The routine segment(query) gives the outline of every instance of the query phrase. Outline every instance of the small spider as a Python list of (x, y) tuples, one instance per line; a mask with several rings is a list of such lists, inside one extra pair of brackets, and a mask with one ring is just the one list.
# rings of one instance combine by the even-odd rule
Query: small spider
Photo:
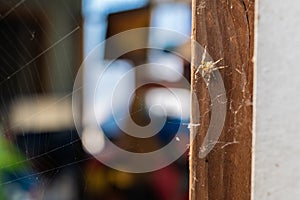
[(206, 56), (206, 47), (205, 47), (201, 62), (197, 69), (195, 73), (195, 76), (199, 73), (201, 72), (202, 77), (206, 80), (207, 85), (209, 84), (211, 77), (211, 76), (214, 71), (226, 68), (228, 66), (223, 66), (215, 67), (216, 64), (220, 62), (223, 58), (220, 59), (216, 61), (215, 62), (211, 61), (206, 62), (205, 60)]

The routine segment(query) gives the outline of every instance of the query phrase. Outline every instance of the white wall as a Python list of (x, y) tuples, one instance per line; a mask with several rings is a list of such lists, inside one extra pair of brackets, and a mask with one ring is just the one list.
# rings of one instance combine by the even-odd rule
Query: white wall
[(277, 200), (291, 200), (300, 199), (300, 35), (300, 2), (295, 0), (287, 0), (283, 1), (279, 0), (258, 0), (257, 52), (256, 62), (256, 118), (256, 136), (254, 186), (254, 200), (261, 200), (268, 199)]

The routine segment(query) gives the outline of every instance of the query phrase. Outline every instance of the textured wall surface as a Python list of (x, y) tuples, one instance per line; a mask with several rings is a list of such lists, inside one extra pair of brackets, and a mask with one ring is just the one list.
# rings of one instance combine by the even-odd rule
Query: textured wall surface
[(300, 56), (300, 39), (299, 35), (300, 29), (300, 20), (299, 16), (300, 10), (300, 1), (288, 0), (284, 1), (278, 0), (269, 1), (265, 0), (258, 0), (257, 52), (256, 79), (256, 136), (254, 186), (254, 200), (261, 200), (267, 199), (278, 200), (290, 200), (299, 199), (300, 193), (300, 161), (299, 157), (300, 153), (300, 80), (299, 76), (300, 70), (299, 60)]

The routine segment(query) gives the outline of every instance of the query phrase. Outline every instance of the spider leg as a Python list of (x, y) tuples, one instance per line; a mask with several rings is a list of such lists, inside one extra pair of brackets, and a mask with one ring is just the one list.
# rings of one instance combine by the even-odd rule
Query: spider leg
[(216, 79), (216, 77), (214, 73), (215, 71), (226, 68), (227, 67), (229, 66), (218, 66), (220, 67), (216, 67), (211, 70), (211, 73), (214, 79)]
[(201, 65), (199, 65), (195, 72), (195, 76), (198, 74), (201, 68)]
[(214, 62), (213, 61), (213, 65), (217, 64), (218, 63), (222, 60), (224, 59), (222, 58), (220, 58), (220, 59)]
[(218, 66), (220, 67), (216, 67), (211, 70), (214, 71), (226, 68), (227, 67), (229, 66)]

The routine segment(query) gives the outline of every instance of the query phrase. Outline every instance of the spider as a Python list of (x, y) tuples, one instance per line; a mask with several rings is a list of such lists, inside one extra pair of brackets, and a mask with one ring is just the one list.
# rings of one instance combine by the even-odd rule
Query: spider
[(195, 74), (196, 75), (201, 72), (202, 77), (207, 81), (206, 84), (208, 85), (210, 81), (212, 73), (217, 70), (223, 69), (229, 66), (223, 66), (215, 67), (216, 64), (220, 62), (223, 58), (220, 59), (216, 61), (215, 62), (211, 61), (206, 62), (205, 60), (206, 56), (206, 46), (204, 49), (204, 53), (203, 53), (201, 62), (196, 71)]

